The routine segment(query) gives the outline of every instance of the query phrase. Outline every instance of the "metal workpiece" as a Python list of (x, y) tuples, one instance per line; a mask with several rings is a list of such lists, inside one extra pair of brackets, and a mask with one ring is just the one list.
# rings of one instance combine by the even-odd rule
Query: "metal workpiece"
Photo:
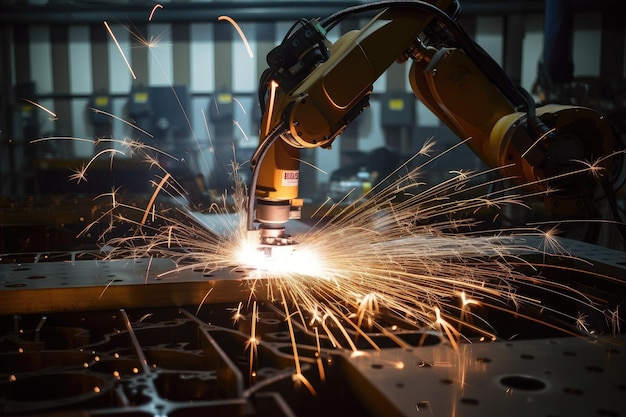
[(626, 412), (624, 397), (626, 390), (626, 338), (622, 336), (608, 341), (566, 338), (462, 344), (458, 352), (445, 345), (428, 346), (407, 350), (395, 348), (369, 354), (355, 355), (345, 354), (345, 370), (349, 386), (376, 416), (549, 416), (623, 416)]
[(234, 268), (216, 271), (178, 267), (169, 259), (161, 258), (120, 259), (102, 260), (102, 255), (79, 252), (61, 252), (61, 253), (2, 255), (0, 267), (0, 314), (16, 314), (42, 312), (95, 310), (115, 308), (131, 308), (141, 306), (162, 306), (201, 305), (209, 292), (214, 293), (210, 298), (211, 303), (240, 301), (248, 295), (248, 287), (241, 282), (248, 274), (242, 269)]
[[(0, 314), (14, 314), (63, 311), (75, 311), (156, 306), (200, 305), (206, 301), (210, 303), (237, 302), (249, 298), (250, 284), (245, 282), (249, 277), (249, 270), (237, 266), (216, 270), (178, 266), (167, 258), (103, 259), (104, 253), (78, 252), (63, 252), (8, 254), (0, 255)], [(600, 284), (615, 285), (623, 284), (626, 276), (626, 256), (623, 252), (569, 239), (559, 239), (560, 247), (547, 247), (544, 239), (538, 236), (517, 236), (510, 239), (510, 243), (522, 257), (533, 263), (556, 262), (565, 267), (562, 271), (551, 272), (558, 279), (565, 275), (575, 274), (578, 281), (587, 286), (586, 290), (603, 291)], [(607, 283), (595, 278), (592, 273), (614, 278)], [(291, 250), (288, 245), (273, 250)], [(304, 230), (304, 226), (299, 226), (299, 230)]]
[[(82, 312), (4, 316), (0, 320), (0, 327), (5, 333), (0, 338), (0, 415), (46, 415), (54, 413), (101, 416), (193, 416), (208, 415), (247, 416), (311, 416), (323, 413), (331, 416), (368, 414), (347, 389), (341, 371), (339, 352), (326, 340), (321, 340), (321, 348), (316, 345), (313, 334), (296, 327), (296, 336), (299, 341), (299, 361), (302, 375), (313, 385), (315, 392), (293, 382), (294, 358), (284, 316), (275, 308), (263, 305), (256, 318), (246, 313), (233, 322), (232, 316), (237, 304), (211, 304), (199, 309), (195, 307), (127, 309)], [(254, 361), (250, 363), (250, 326), (254, 318), (258, 342), (254, 347)], [(404, 335), (414, 341), (421, 340), (415, 331)], [(383, 346), (382, 335), (372, 335)]]
[(197, 415), (201, 412), (223, 413), (227, 415), (244, 415), (246, 404), (243, 391), (244, 385), (241, 373), (226, 352), (238, 352), (243, 349), (241, 343), (245, 337), (236, 332), (215, 334), (212, 326), (196, 320), (194, 314), (182, 309), (154, 309), (152, 313), (121, 309), (116, 310), (66, 315), (60, 313), (46, 316), (46, 325), (30, 327), (32, 316), (16, 316), (14, 320), (18, 330), (9, 333), (2, 338), (0, 397), (0, 414), (44, 414), (48, 412), (72, 413), (72, 410), (88, 410), (89, 415)]
[[(380, 349), (359, 342), (359, 351), (339, 349), (323, 337), (318, 347), (312, 329), (294, 328), (302, 374), (311, 384), (315, 392), (294, 381), (294, 356), (285, 318), (273, 305), (261, 304), (256, 317), (254, 360), (250, 363), (250, 328), (255, 317), (246, 313), (233, 322), (234, 303), (173, 308), (148, 308), (5, 316), (0, 321), (4, 333), (0, 338), (0, 415), (25, 415), (140, 416), (198, 416), (202, 415), (257, 416), (427, 416), (549, 415), (554, 416), (624, 415), (626, 405), (621, 401), (626, 387), (626, 339), (622, 336), (608, 340), (567, 337), (527, 340), (461, 342), (458, 352), (434, 333), (388, 327), (388, 334), (367, 333)], [(409, 347), (399, 348), (388, 335), (392, 333)]]
[[(327, 323), (327, 329), (316, 329), (303, 309), (303, 320), (288, 320), (282, 303), (269, 300), (263, 280), (249, 280), (249, 270), (234, 268), (215, 271), (180, 269), (169, 259), (151, 258), (101, 260), (103, 253), (73, 252), (2, 254), (0, 268), (0, 415), (67, 415), (125, 417), (225, 415), (232, 416), (430, 416), (478, 416), (495, 415), (526, 416), (625, 416), (626, 406), (622, 400), (626, 386), (626, 337), (591, 330), (592, 316), (585, 336), (566, 336), (578, 332), (572, 326), (564, 333), (546, 325), (533, 323), (524, 328), (520, 318), (510, 313), (488, 317), (499, 332), (497, 341), (475, 338), (461, 340), (456, 351), (447, 339), (428, 329), (419, 329), (388, 312), (382, 310), (375, 329), (364, 326), (361, 332)], [(537, 247), (550, 254), (545, 261), (559, 262), (553, 280), (566, 279), (597, 298), (610, 301), (621, 293), (593, 279), (596, 273), (619, 281), (625, 276), (624, 253), (564, 239), (561, 247), (544, 248), (545, 240), (535, 236), (511, 237), (519, 256), (539, 265)], [(338, 345), (328, 336), (346, 331), (355, 348)], [(311, 389), (294, 377), (297, 368), (293, 340), (297, 346), (297, 362)], [(251, 297), (251, 282), (255, 282), (255, 297)]]

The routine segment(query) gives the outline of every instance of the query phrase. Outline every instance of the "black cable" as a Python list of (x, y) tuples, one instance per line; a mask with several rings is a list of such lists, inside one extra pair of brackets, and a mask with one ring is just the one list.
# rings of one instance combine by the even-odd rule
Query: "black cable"
[(284, 43), (289, 37), (293, 32), (297, 25), (299, 24), (303, 26), (307, 24), (308, 22), (306, 19), (302, 18), (300, 18), (294, 23), (292, 25), (286, 33), (284, 37), (283, 38), (282, 43)]
[(265, 98), (267, 92), (269, 83), (270, 83), (272, 72), (270, 68), (266, 68), (261, 75), (259, 80), (258, 93), (258, 100), (261, 111), (261, 115), (265, 114), (266, 96)]
[(544, 137), (549, 139), (555, 135), (549, 131), (552, 130), (546, 125), (543, 122), (536, 114), (536, 104), (534, 99), (532, 95), (525, 89), (520, 86), (518, 88), (521, 93), (525, 96), (527, 104), (526, 103), (527, 124), (533, 134), (538, 138)]
[(252, 170), (252, 174), (248, 191), (247, 222), (247, 231), (254, 231), (254, 218), (255, 196), (259, 173), (262, 162), (267, 152), (277, 139), (280, 138), (285, 129), (286, 124), (285, 121), (281, 121), (267, 137), (260, 143), (250, 161)]

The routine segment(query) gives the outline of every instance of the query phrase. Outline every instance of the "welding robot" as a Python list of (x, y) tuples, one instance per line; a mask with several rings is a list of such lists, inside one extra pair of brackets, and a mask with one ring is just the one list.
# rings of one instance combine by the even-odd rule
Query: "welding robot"
[[(457, 23), (461, 8), (456, 0), (434, 0), (430, 2), (418, 1), (384, 1), (359, 5), (341, 11), (321, 20), (298, 20), (286, 35), (282, 43), (267, 54), (268, 66), (259, 81), (259, 100), (262, 111), (260, 142), (251, 160), (252, 176), (249, 191), (247, 228), (252, 239), (265, 248), (296, 243), (285, 230), (285, 223), (301, 216), (302, 200), (298, 198), (299, 150), (305, 148), (328, 148), (344, 129), (368, 107), (374, 83), (393, 63), (412, 61), (409, 73), (410, 86), (419, 100), (476, 153), (487, 166), (498, 169), (501, 175), (532, 193), (545, 194), (547, 209), (556, 216), (585, 219), (595, 212), (594, 198), (600, 193), (605, 193), (616, 213), (615, 190), (623, 164), (621, 156), (622, 142), (615, 128), (595, 110), (579, 106), (550, 104), (537, 107), (534, 98), (525, 90), (515, 84), (505, 72)], [(377, 13), (366, 25), (343, 35), (333, 44), (326, 37), (326, 33), (344, 19), (361, 13)], [(571, 174), (582, 168), (581, 161), (596, 162), (599, 168), (593, 176), (588, 172)]]

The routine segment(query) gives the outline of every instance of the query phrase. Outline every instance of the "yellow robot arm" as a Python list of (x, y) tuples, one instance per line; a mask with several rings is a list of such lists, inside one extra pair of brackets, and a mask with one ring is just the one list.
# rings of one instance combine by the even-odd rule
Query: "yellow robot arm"
[[(441, 0), (432, 2), (412, 1), (384, 1), (356, 7), (344, 13), (382, 8), (362, 29), (346, 33), (332, 45), (325, 37), (326, 30), (337, 23), (332, 17), (321, 22), (315, 20), (299, 22), (300, 28), (287, 36), (282, 44), (268, 54), (269, 67), (260, 82), (260, 102), (264, 103), (260, 145), (251, 162), (255, 173), (250, 189), (248, 229), (253, 231), (254, 205), (256, 200), (256, 219), (260, 223), (261, 243), (291, 244), (283, 225), (297, 213), (298, 148), (329, 147), (336, 138), (368, 105), (373, 83), (395, 62), (413, 61), (409, 74), (410, 84), (416, 96), (483, 160), (486, 165), (499, 169), (504, 176), (537, 192), (551, 187), (563, 190), (558, 197), (567, 202), (558, 209), (572, 213), (589, 204), (586, 200), (599, 180), (588, 175), (560, 175), (577, 170), (576, 161), (594, 160), (607, 155), (621, 146), (610, 124), (592, 110), (576, 106), (547, 106), (537, 109), (531, 95), (515, 85), (507, 75), (455, 22), (459, 7), (455, 0)], [(605, 159), (602, 174), (607, 175), (613, 171), (612, 159)], [(567, 178), (549, 184), (546, 178)], [(558, 211), (553, 199), (550, 209)]]

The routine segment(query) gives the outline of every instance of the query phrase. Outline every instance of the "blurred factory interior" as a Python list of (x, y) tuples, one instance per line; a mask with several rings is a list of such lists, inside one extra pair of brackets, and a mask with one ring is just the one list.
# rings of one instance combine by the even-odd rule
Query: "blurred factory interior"
[[(15, 267), (44, 259), (54, 261), (26, 272), (29, 284), (69, 267), (64, 261), (76, 259), (76, 251), (97, 251), (100, 245), (98, 229), (78, 235), (102, 210), (94, 198), (117, 189), (120, 199), (144, 207), (154, 192), (155, 167), (116, 153), (114, 167), (109, 152), (92, 161), (85, 181), (71, 178), (101, 150), (123, 148), (119, 141), (135, 139), (169, 154), (158, 160), (184, 189), (192, 210), (204, 212), (233, 186), (232, 162), (242, 165), (237, 173), (247, 183), (248, 161), (258, 144), (261, 116), (258, 101), (259, 76), (267, 66), (266, 57), (299, 18), (325, 17), (360, 1), (246, 1), (174, 0), (167, 2), (116, 0), (3, 0), (0, 4), (0, 237), (1, 291), (15, 280)], [(574, 104), (592, 108), (611, 120), (621, 137), (626, 139), (626, 19), (620, 0), (507, 1), (461, 0), (460, 24), (515, 82), (533, 94), (538, 103)], [(409, 84), (408, 65), (394, 64), (375, 82), (369, 108), (344, 131), (331, 149), (305, 149), (301, 154), (300, 194), (312, 208), (329, 198), (340, 202), (351, 189), (364, 190), (414, 155), (426, 140), (433, 138), (439, 153), (460, 141), (413, 93)], [(93, 383), (67, 362), (50, 360), (52, 368), (66, 368), (63, 379), (43, 378), (52, 371), (9, 353), (18, 316), (2, 310), (0, 376), (6, 380), (18, 372), (37, 379), (33, 384), (71, 386), (76, 394), (69, 395), (59, 387), (29, 403), (29, 395), (5, 384), (0, 386), (0, 414), (45, 414), (46, 409), (89, 409), (106, 416), (197, 415), (210, 410), (216, 414), (261, 415), (265, 405), (270, 415), (293, 415), (285, 408), (278, 414), (277, 399), (256, 397), (256, 414), (249, 411), (240, 392), (226, 384), (217, 388), (163, 373), (151, 381), (158, 389), (126, 404), (116, 403), (114, 389), (104, 398), (96, 398), (82, 385), (107, 387), (108, 381)], [(92, 343), (58, 329), (88, 329), (93, 335), (117, 332), (124, 314), (103, 318), (91, 312), (51, 318), (49, 339), (82, 358), (70, 359), (81, 365), (93, 360), (87, 353)], [(621, 226), (600, 229), (597, 225), (563, 225), (564, 234), (587, 244), (598, 245), (615, 257), (613, 273), (626, 275)], [(183, 317), (184, 325), (161, 324), (156, 313), (144, 334), (151, 343), (203, 344), (196, 318)], [(484, 169), (482, 161), (467, 147), (459, 147), (423, 172), (423, 181), (432, 185), (447, 179), (452, 171)], [(306, 400), (297, 415), (329, 414), (376, 415), (349, 395), (341, 406), (341, 394), (326, 393), (325, 399), (337, 407), (330, 413)], [(552, 38), (555, 22), (547, 20), (547, 4), (560, 4), (572, 20), (564, 38)], [(501, 216), (496, 228), (544, 220), (543, 206)], [(204, 369), (205, 364), (180, 357), (157, 358), (158, 352), (150, 360), (175, 363), (170, 369)], [(343, 20), (327, 37), (332, 41), (363, 24), (366, 17)], [(117, 263), (109, 271), (134, 283), (143, 282), (145, 272), (125, 272)], [(620, 218), (626, 208), (626, 191), (621, 182), (614, 191)], [(54, 351), (35, 334), (24, 336), (32, 350)], [(470, 399), (460, 405), (476, 411), (456, 410), (459, 415), (489, 415)], [(25, 327), (40, 328), (45, 316), (25, 315), (20, 319)], [(544, 346), (515, 346), (523, 368), (525, 352), (545, 353)], [(626, 410), (597, 406), (595, 416), (625, 416)], [(179, 405), (201, 401), (209, 390), (212, 400), (199, 411)], [(531, 392), (534, 379), (521, 377), (510, 386)], [(250, 50), (236, 29), (223, 16), (236, 20), (249, 43)], [(625, 380), (608, 383), (623, 398)], [(155, 305), (145, 295), (135, 304), (120, 307)], [(134, 381), (138, 392), (147, 379)], [(580, 348), (573, 340), (563, 350)], [(212, 323), (230, 322), (225, 315)], [(95, 303), (93, 310), (112, 306)], [(622, 362), (615, 367), (624, 371), (622, 346)], [(218, 342), (230, 344), (226, 335)], [(76, 270), (68, 275), (81, 279)]]
[[(133, 139), (143, 141), (184, 161), (169, 168), (188, 191), (190, 200), (202, 204), (211, 191), (220, 196), (229, 186), (230, 161), (246, 162), (258, 142), (260, 116), (257, 101), (258, 80), (268, 51), (278, 44), (293, 22), (303, 16), (323, 16), (348, 6), (350, 2), (173, 2), (152, 11), (153, 3), (114, 1), (32, 2), (10, 1), (2, 3), (2, 43), (0, 145), (0, 193), (2, 197), (3, 237), (0, 241), (0, 252), (58, 249), (69, 242), (43, 241), (43, 235), (64, 234), (59, 229), (28, 237), (30, 246), (19, 246), (6, 225), (24, 223), (70, 224), (74, 219), (54, 219), (55, 210), (36, 211), (37, 205), (56, 197), (110, 192), (112, 184), (129, 192), (150, 192), (147, 171), (133, 163), (122, 166), (127, 155), (116, 155), (120, 166), (111, 175), (105, 155), (98, 159), (87, 182), (67, 181), (73, 171), (103, 148), (121, 146), (101, 141), (97, 146), (85, 140), (53, 140), (31, 143), (36, 139), (54, 137)], [(538, 68), (544, 49), (544, 1), (501, 3), (469, 0), (461, 3), (460, 23), (518, 84), (545, 101), (590, 106), (610, 118), (624, 132), (624, 22), (614, 12), (616, 2), (565, 1), (572, 18), (569, 38), (552, 36), (549, 46), (553, 59), (542, 77)], [(389, 172), (417, 151), (427, 138), (435, 138), (439, 152), (459, 142), (457, 137), (413, 95), (407, 78), (408, 65), (393, 65), (375, 84), (369, 110), (351, 124), (329, 152), (317, 149), (304, 151), (302, 158), (319, 169), (302, 166), (301, 195), (312, 202), (341, 198), (346, 192), (369, 181), (372, 172)], [(467, 148), (459, 149), (425, 173), (429, 185), (443, 180), (451, 170), (480, 170), (481, 161)], [(251, 47), (252, 59), (239, 35), (227, 21), (217, 19), (225, 14), (237, 20)], [(328, 35), (331, 41), (359, 25), (358, 19), (348, 19)], [(107, 23), (129, 61), (131, 71), (103, 23)], [(239, 175), (247, 175), (249, 169), (243, 168)], [(130, 126), (131, 122), (150, 135)]]

